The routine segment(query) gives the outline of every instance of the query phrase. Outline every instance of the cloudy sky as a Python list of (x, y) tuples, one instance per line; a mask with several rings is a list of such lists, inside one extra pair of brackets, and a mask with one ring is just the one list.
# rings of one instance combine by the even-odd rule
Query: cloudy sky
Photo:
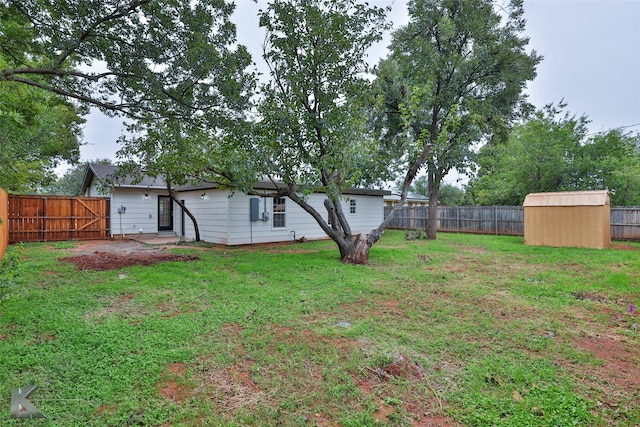
[[(530, 47), (545, 57), (537, 70), (537, 78), (528, 85), (529, 100), (538, 107), (565, 100), (569, 112), (579, 115), (585, 114), (591, 119), (590, 130), (596, 132), (623, 126), (630, 131), (640, 131), (640, 0), (525, 0), (526, 35), (530, 38)], [(104, 158), (116, 159), (115, 154), (118, 148), (115, 142), (122, 130), (121, 120), (108, 118), (95, 111), (88, 116), (84, 131), (85, 146), (81, 149), (82, 161)], [(250, 0), (236, 0), (238, 6), (233, 20), (237, 25), (239, 43), (247, 45), (259, 69), (261, 65), (261, 47), (265, 33), (259, 28), (256, 11), (267, 4), (262, 0), (257, 4)], [(368, 0), (371, 4), (393, 7), (389, 17), (395, 28), (407, 23), (406, 0)], [(386, 56), (388, 37), (370, 52), (370, 63), (376, 63), (379, 58)]]

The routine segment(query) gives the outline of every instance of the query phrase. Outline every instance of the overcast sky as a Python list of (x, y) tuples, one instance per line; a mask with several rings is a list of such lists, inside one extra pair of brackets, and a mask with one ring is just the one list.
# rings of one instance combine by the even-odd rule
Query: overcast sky
[[(591, 120), (590, 131), (596, 132), (624, 126), (630, 131), (640, 131), (640, 0), (525, 0), (526, 35), (530, 38), (529, 47), (544, 57), (537, 70), (537, 78), (528, 85), (529, 100), (538, 107), (563, 100), (568, 104), (567, 110), (578, 115), (586, 114)], [(121, 119), (110, 119), (95, 110), (88, 117), (84, 130), (84, 139), (87, 144), (81, 148), (82, 161), (104, 158), (116, 159), (115, 154), (118, 148), (115, 142), (122, 130)], [(236, 0), (237, 6), (234, 21), (237, 25), (239, 43), (246, 45), (260, 69), (261, 63), (261, 47), (265, 33), (258, 27), (257, 10), (265, 7), (266, 2), (261, 1), (257, 4), (250, 0)], [(370, 4), (393, 7), (389, 17), (395, 28), (407, 23), (406, 1), (390, 0), (369, 0)], [(370, 52), (370, 63), (375, 64), (379, 58), (386, 56), (388, 37)]]

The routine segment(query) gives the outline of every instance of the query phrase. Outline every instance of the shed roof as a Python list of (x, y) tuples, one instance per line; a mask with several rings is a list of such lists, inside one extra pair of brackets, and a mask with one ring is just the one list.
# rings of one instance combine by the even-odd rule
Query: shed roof
[(524, 207), (555, 206), (601, 206), (610, 205), (610, 196), (608, 190), (597, 190), (595, 191), (582, 191), (566, 192), (544, 193), (532, 193), (527, 195), (523, 204)]

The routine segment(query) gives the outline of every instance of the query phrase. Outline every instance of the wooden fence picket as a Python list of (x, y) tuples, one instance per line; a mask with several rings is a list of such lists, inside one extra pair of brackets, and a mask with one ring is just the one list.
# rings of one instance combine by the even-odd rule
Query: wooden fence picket
[(8, 225), (9, 243), (23, 242), (106, 239), (110, 237), (109, 204), (109, 198), (57, 196), (23, 195), (10, 195), (8, 199)]

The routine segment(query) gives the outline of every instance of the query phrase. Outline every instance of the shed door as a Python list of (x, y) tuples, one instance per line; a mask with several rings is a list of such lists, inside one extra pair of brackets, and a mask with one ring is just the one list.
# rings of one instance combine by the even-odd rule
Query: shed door
[(173, 230), (173, 204), (169, 196), (158, 196), (158, 231), (169, 231)]

